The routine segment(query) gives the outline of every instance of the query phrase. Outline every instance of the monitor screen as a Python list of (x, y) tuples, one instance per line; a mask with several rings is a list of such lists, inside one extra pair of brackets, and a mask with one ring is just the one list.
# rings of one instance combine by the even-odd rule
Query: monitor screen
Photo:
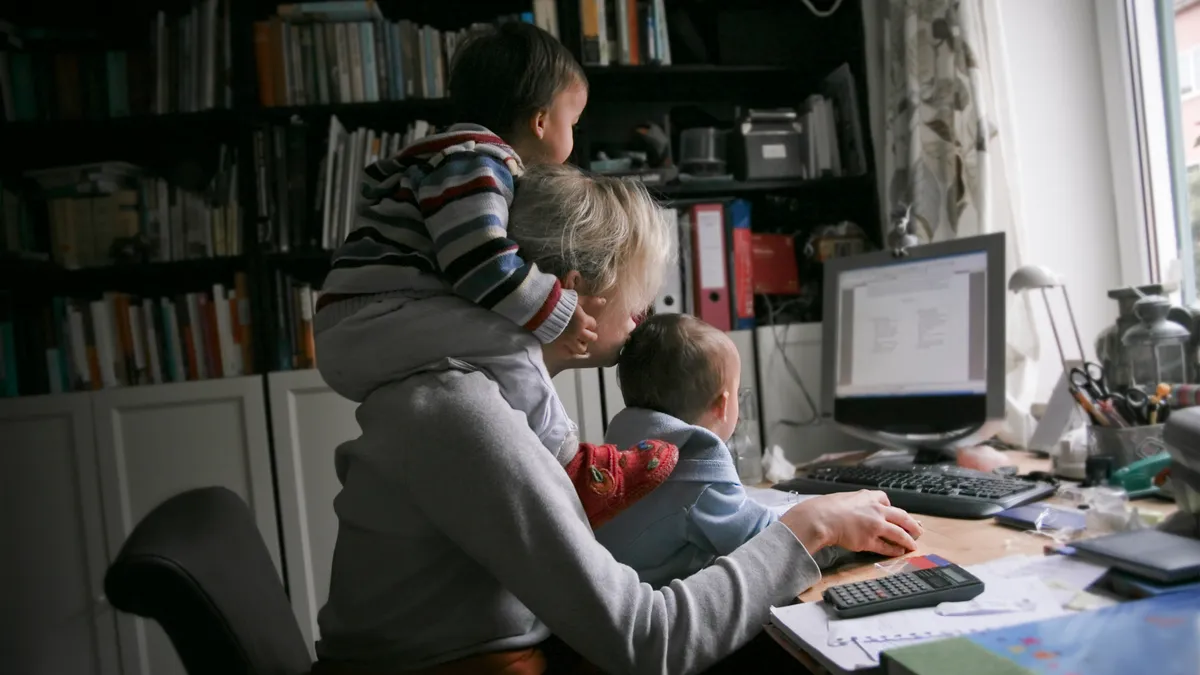
[(987, 254), (983, 250), (964, 253), (922, 259), (898, 260), (891, 264), (840, 271), (837, 280), (836, 398), (947, 396), (985, 395), (987, 388)]

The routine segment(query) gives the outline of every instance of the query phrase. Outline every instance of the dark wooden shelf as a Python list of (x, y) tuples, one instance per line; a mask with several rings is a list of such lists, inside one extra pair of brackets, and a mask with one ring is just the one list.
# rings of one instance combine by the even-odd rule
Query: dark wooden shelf
[(779, 179), (750, 181), (722, 180), (704, 181), (696, 180), (655, 186), (651, 185), (646, 186), (656, 195), (670, 199), (683, 199), (695, 197), (734, 196), (747, 194), (804, 190), (854, 189), (868, 182), (868, 174), (851, 176), (836, 176), (813, 179)]
[(67, 269), (50, 261), (0, 259), (0, 289), (19, 289), (28, 285), (54, 292), (60, 292), (65, 289), (99, 292), (150, 283), (165, 282), (172, 287), (208, 281), (246, 267), (248, 256), (227, 256), (184, 260), (140, 263), (126, 263), (75, 269)]
[(174, 158), (195, 156), (198, 148), (210, 148), (237, 142), (240, 125), (238, 115), (232, 110), (216, 109), (202, 112), (143, 115), (98, 119), (21, 121), (0, 123), (0, 170), (11, 170), (19, 167), (19, 171), (102, 161), (121, 160), (152, 167), (154, 159), (162, 156), (161, 147), (174, 148)]
[(322, 249), (304, 249), (304, 250), (281, 252), (273, 252), (266, 255), (267, 261), (273, 263), (285, 263), (310, 264), (319, 263), (330, 264), (333, 251)]
[(332, 114), (352, 121), (367, 120), (373, 121), (400, 118), (394, 121), (406, 123), (423, 116), (436, 118), (432, 122), (450, 121), (441, 119), (450, 111), (449, 99), (443, 98), (427, 99), (423, 97), (393, 101), (387, 101), (356, 103), (326, 104), (256, 108), (249, 116), (256, 120), (281, 123), (295, 116), (307, 120), (326, 119)]
[(646, 102), (715, 102), (726, 101), (750, 105), (793, 105), (798, 102), (816, 72), (815, 68), (793, 68), (778, 66), (736, 66), (706, 65), (638, 66), (615, 65), (585, 67), (590, 89), (589, 103)]
[(223, 126), (234, 128), (238, 119), (235, 111), (226, 109), (213, 109), (199, 112), (157, 114), (153, 115), (135, 115), (119, 117), (68, 120), (52, 119), (0, 122), (0, 136), (10, 136), (15, 138), (30, 133), (49, 133), (110, 132), (126, 130), (142, 132), (152, 129), (167, 129), (202, 126), (206, 127)]
[(586, 65), (584, 69), (589, 79), (595, 77), (600, 78), (630, 76), (637, 77), (657, 77), (673, 75), (722, 75), (768, 74), (783, 75), (797, 71), (795, 69), (781, 66), (751, 65), (753, 66), (708, 64), (658, 65), (618, 65), (604, 66)]

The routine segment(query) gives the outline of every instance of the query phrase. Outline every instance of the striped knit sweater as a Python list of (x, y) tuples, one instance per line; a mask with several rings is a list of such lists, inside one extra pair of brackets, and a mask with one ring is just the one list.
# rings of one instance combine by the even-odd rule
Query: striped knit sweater
[(543, 343), (551, 342), (565, 330), (577, 304), (576, 292), (562, 289), (558, 279), (521, 259), (517, 244), (507, 237), (507, 223), (514, 190), (514, 178), (524, 170), (519, 157), (503, 140), (480, 125), (459, 124), (405, 148), (397, 156), (379, 161), (366, 168), (357, 205), (355, 228), (334, 254), (331, 271), (323, 287), (322, 306), (344, 297), (428, 288), (429, 277), (438, 276), (460, 296), (489, 309), (530, 330)]

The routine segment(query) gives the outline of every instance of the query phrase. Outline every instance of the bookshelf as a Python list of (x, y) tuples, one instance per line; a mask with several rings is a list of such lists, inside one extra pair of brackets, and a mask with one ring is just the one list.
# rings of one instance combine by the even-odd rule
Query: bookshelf
[[(10, 67), (18, 51), (99, 55), (121, 51), (157, 84), (168, 80), (165, 102), (153, 91), (129, 92), (128, 114), (113, 116), (106, 110), (37, 110), (36, 118), (0, 121), (0, 187), (29, 195), (28, 171), (91, 162), (126, 161), (201, 193), (216, 174), (218, 146), (233, 156), (232, 191), (237, 243), (225, 243), (226, 255), (147, 260), (70, 270), (50, 260), (48, 231), (34, 236), (33, 257), (14, 255), (0, 238), (0, 299), (8, 298), (9, 310), (0, 309), (0, 323), (7, 318), (23, 342), (53, 296), (97, 298), (107, 291), (149, 297), (211, 291), (214, 285), (233, 290), (242, 279), (252, 328), (253, 360), (244, 374), (281, 370), (281, 297), (275, 286), (280, 275), (317, 288), (328, 270), (330, 253), (321, 246), (324, 215), (317, 210), (329, 124), (335, 117), (349, 133), (360, 127), (393, 133), (392, 144), (418, 119), (435, 126), (451, 122), (448, 102), (433, 88), (397, 98), (382, 81), (375, 101), (341, 100), (317, 75), (305, 78), (317, 94), (264, 107), (257, 26), (270, 24), (276, 3), (223, 0), (140, 0), (123, 4), (106, 0), (69, 0), (52, 8), (26, 6), (0, 16), (0, 35), (8, 26), (61, 28), (69, 37), (0, 42), (0, 68)], [(667, 0), (662, 4), (671, 33), (671, 64), (586, 64), (590, 103), (578, 130), (574, 162), (583, 165), (639, 121), (667, 121), (678, 153), (678, 128), (702, 119), (727, 128), (739, 108), (799, 105), (837, 65), (849, 64), (860, 101), (868, 101), (860, 3), (845, 3), (830, 19), (813, 18), (801, 4), (780, 0)], [(816, 225), (851, 220), (879, 244), (880, 229), (871, 142), (867, 133), (866, 170), (858, 175), (748, 181), (691, 181), (650, 187), (665, 202), (742, 197), (763, 214), (762, 231), (801, 235)], [(409, 3), (380, 0), (387, 24), (436, 28), (444, 38), (476, 23), (554, 6), (560, 40), (580, 59), (586, 57), (579, 0), (466, 0), (449, 3)], [(287, 197), (307, 210), (308, 229), (285, 249), (265, 235), (255, 135), (296, 126), (293, 145), (304, 158), (276, 186), (298, 181), (302, 188)], [(169, 79), (185, 69), (171, 59), (172, 73), (159, 73), (135, 54), (207, 34), (209, 23), (216, 34), (190, 72), (185, 86)], [(870, 129), (865, 104), (858, 109), (861, 129)], [(780, 317), (780, 321), (813, 320), (813, 313)], [(808, 280), (819, 277), (819, 268), (800, 265)], [(48, 229), (46, 215), (33, 217), (35, 228)], [(299, 63), (319, 64), (317, 57), (302, 54)], [(17, 351), (35, 355), (40, 345), (26, 346)], [(22, 385), (20, 395), (46, 392)], [(55, 97), (39, 88), (40, 104)], [(688, 34), (674, 30), (686, 16)], [(388, 42), (376, 53), (387, 57)]]

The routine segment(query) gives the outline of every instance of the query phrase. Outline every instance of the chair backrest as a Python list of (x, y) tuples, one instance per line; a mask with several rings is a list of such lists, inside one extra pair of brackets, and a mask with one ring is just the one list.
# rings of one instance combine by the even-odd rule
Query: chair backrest
[(105, 575), (105, 591), (111, 604), (120, 610), (158, 621), (169, 637), (190, 675), (308, 675), (312, 665), (310, 656), (275, 567), (245, 503), (231, 491), (219, 487), (191, 490), (166, 500), (139, 522)]

